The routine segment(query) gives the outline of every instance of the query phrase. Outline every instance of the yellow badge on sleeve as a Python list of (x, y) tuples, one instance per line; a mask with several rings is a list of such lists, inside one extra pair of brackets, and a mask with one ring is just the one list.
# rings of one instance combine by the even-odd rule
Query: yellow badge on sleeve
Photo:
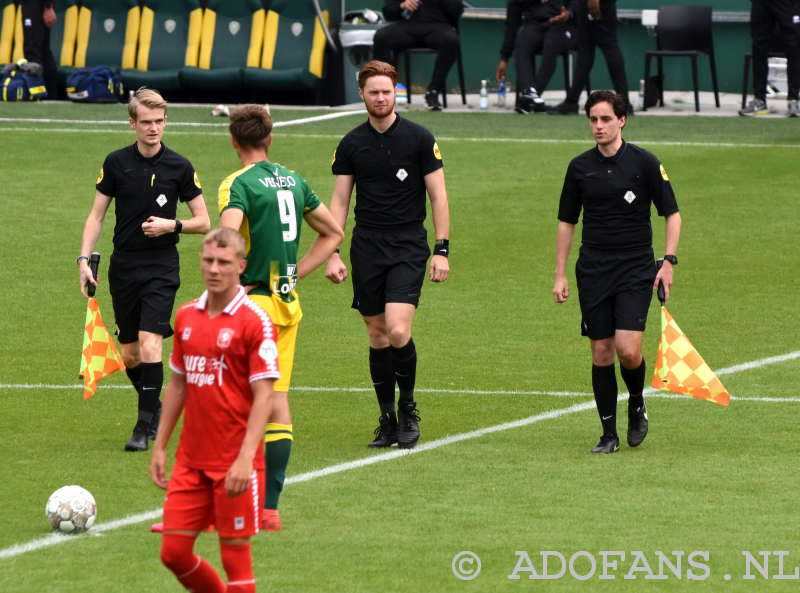
[(433, 149), (434, 155), (438, 160), (442, 160), (441, 152), (440, 151), (438, 145), (435, 141)]
[(660, 172), (662, 177), (665, 181), (669, 181), (669, 179), (667, 174), (663, 166), (664, 165), (660, 165)]
[(104, 175), (104, 171), (102, 167), (101, 166), (101, 171), (96, 183), (99, 184), (103, 179)]
[(201, 184), (200, 182), (197, 174), (195, 170), (194, 175), (194, 182), (196, 186), (200, 189), (202, 189)]
[(335, 149), (333, 156), (331, 164), (332, 166), (335, 162), (336, 158), (336, 151)]

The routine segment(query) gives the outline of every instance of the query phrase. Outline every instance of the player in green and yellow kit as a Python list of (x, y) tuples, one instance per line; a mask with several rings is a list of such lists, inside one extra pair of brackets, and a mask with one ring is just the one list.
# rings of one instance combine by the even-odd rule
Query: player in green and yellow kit
[[(296, 282), (327, 261), (343, 239), (343, 231), (304, 179), (294, 172), (268, 160), (267, 153), (272, 140), (272, 121), (268, 112), (260, 105), (243, 105), (230, 114), (232, 142), (244, 168), (226, 177), (219, 189), (220, 225), (237, 229), (245, 240), (247, 266), (240, 279), (252, 300), (268, 313), (278, 331), (278, 359), (281, 377), (275, 384), (272, 409), (265, 433), (265, 455), (267, 467), (267, 485), (261, 529), (276, 531), (281, 528), (277, 508), (292, 444), (292, 428), (288, 397), (298, 323), (303, 316), (295, 288)], [(303, 219), (319, 235), (305, 256), (298, 262), (298, 247)]]

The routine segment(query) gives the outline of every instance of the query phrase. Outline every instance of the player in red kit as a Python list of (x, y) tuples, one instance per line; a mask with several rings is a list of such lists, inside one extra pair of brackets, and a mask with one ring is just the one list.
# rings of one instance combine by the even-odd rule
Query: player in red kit
[[(251, 560), (249, 538), (259, 532), (259, 511), (263, 505), (265, 474), (263, 436), (271, 405), (274, 381), (280, 377), (275, 327), (267, 314), (248, 298), (238, 281), (246, 266), (244, 241), (236, 231), (223, 227), (210, 232), (203, 240), (201, 256), (202, 276), (208, 290), (199, 298), (181, 307), (176, 314), (174, 347), (170, 360), (172, 374), (164, 396), (161, 420), (150, 469), (154, 484), (168, 491), (164, 506), (164, 523), (161, 559), (187, 590), (215, 593), (248, 593), (256, 591)], [(193, 552), (195, 539), (212, 522), (220, 536), (221, 557), (228, 581), (226, 586), (212, 566)], [(170, 480), (166, 478), (166, 447), (182, 412), (185, 418)]]

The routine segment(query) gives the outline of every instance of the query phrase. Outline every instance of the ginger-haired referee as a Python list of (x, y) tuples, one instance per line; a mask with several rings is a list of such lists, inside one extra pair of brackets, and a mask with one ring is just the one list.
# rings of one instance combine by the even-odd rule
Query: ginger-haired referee
[[(86, 298), (86, 284), (96, 285), (87, 261), (100, 235), (105, 215), (114, 199), (116, 219), (108, 277), (119, 340), (127, 374), (138, 394), (138, 415), (131, 439), (125, 444), (125, 451), (148, 450), (148, 440), (155, 440), (161, 408), (160, 397), (163, 381), (162, 340), (173, 333), (170, 323), (176, 292), (180, 285), (177, 244), (181, 233), (205, 234), (209, 229), (210, 223), (199, 180), (190, 162), (164, 145), (161, 140), (167, 118), (167, 102), (155, 91), (143, 88), (137, 91), (128, 106), (130, 127), (136, 132), (137, 142), (107, 155), (97, 181), (94, 205), (85, 225), (79, 258), (81, 291)], [(186, 202), (192, 215), (189, 219), (177, 220), (177, 201)]]
[[(449, 212), (441, 154), (432, 134), (426, 128), (402, 118), (394, 112), (397, 77), (394, 67), (385, 62), (371, 61), (359, 73), (360, 94), (368, 112), (368, 120), (344, 136), (335, 152), (331, 170), (337, 177), (329, 211), (344, 230), (354, 184), (356, 189), (355, 224), (350, 251), (354, 296), (352, 307), (358, 310), (367, 326), (370, 346), (369, 366), (381, 413), (371, 448), (389, 447), (396, 443), (400, 448), (412, 448), (419, 440), (419, 416), (414, 398), (417, 358), (411, 327), (423, 284), (430, 251), (423, 222), (426, 216), (426, 191), (430, 199), (436, 241), (428, 275), (433, 282), (444, 282), (449, 274)], [(347, 278), (347, 267), (335, 252), (328, 261), (326, 277), (338, 284)], [(395, 409), (395, 382), (399, 388), (399, 403)]]
[[(614, 453), (620, 447), (616, 427), (617, 386), (614, 355), (619, 358), (621, 375), (629, 391), (627, 442), (632, 448), (641, 444), (648, 432), (647, 411), (643, 396), (646, 368), (641, 346), (653, 291), (662, 281), (669, 297), (681, 225), (681, 217), (667, 173), (655, 155), (623, 140), (621, 134), (626, 121), (627, 103), (625, 98), (610, 91), (595, 91), (584, 105), (597, 146), (573, 159), (568, 168), (559, 205), (554, 296), (556, 304), (565, 302), (569, 295), (566, 265), (579, 216), (583, 209), (582, 244), (576, 266), (576, 276), (582, 320), (582, 334), (591, 340), (593, 390), (603, 428), (603, 436), (592, 452), (600, 454)], [(664, 265), (657, 274), (652, 244), (651, 203), (666, 220)]]

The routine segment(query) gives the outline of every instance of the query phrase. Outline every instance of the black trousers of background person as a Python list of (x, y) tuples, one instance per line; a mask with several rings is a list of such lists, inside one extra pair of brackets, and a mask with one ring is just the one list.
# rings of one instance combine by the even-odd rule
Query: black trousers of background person
[[(564, 51), (574, 48), (577, 42), (575, 28), (571, 25), (566, 23), (552, 25), (548, 22), (536, 22), (524, 23), (517, 34), (514, 50), (515, 54), (515, 66), (517, 87), (522, 92), (532, 87), (540, 95), (544, 92), (556, 68), (558, 58)], [(537, 73), (535, 67), (535, 57), (538, 53), (542, 54), (541, 63)]]
[(624, 58), (618, 43), (616, 31), (617, 14), (615, 0), (600, 0), (600, 6), (601, 16), (600, 20), (589, 20), (587, 0), (578, 0), (578, 23), (577, 27), (578, 45), (578, 56), (573, 78), (573, 83), (567, 95), (567, 102), (577, 103), (581, 93), (586, 86), (595, 59), (595, 48), (599, 47), (603, 53), (608, 67), (610, 77), (616, 93), (629, 100), (627, 80), (625, 70)]
[(431, 48), (437, 50), (433, 73), (428, 89), (446, 92), (446, 77), (457, 57), (460, 43), (458, 33), (454, 27), (441, 23), (416, 23), (412, 21), (400, 21), (378, 30), (375, 35), (373, 49), (375, 59), (389, 63), (397, 67), (397, 53), (412, 48)]
[(787, 57), (788, 101), (797, 100), (800, 92), (800, 3), (796, 0), (753, 0), (751, 12), (751, 31), (753, 60), (754, 94), (756, 98), (765, 101), (766, 97), (768, 70), (768, 53), (773, 44), (776, 26), (778, 27)]
[(47, 99), (53, 100), (57, 98), (57, 66), (50, 47), (50, 29), (43, 22), (44, 0), (24, 0), (22, 6), (23, 33), (24, 37), (23, 51), (26, 61), (41, 64), (43, 68), (43, 76), (48, 95)]

